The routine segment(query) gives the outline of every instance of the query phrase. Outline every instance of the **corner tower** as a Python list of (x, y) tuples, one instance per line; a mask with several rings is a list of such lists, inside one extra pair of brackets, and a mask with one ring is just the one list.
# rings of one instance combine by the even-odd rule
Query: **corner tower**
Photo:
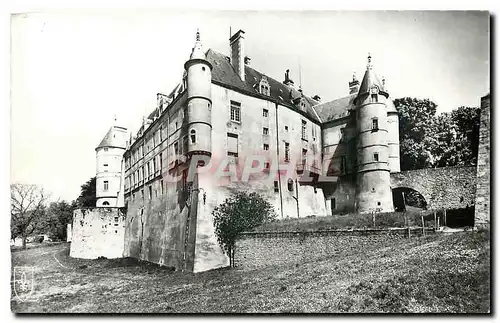
[(382, 212), (390, 212), (394, 211), (390, 179), (389, 157), (390, 153), (388, 142), (388, 120), (386, 102), (389, 96), (373, 70), (371, 58), (369, 54), (366, 72), (360, 86), (358, 94), (354, 101), (356, 107), (357, 149), (357, 170), (355, 203), (357, 212), (361, 213)]
[(188, 157), (194, 154), (198, 154), (211, 156), (211, 134), (212, 130), (211, 117), (212, 106), (211, 93), (211, 75), (212, 65), (207, 60), (202, 48), (199, 31), (196, 32), (196, 41), (189, 60), (184, 65), (187, 75), (187, 117), (188, 127), (187, 131), (188, 137)]
[(123, 207), (123, 198), (120, 197), (123, 193), (122, 158), (126, 148), (127, 132), (126, 128), (115, 125), (113, 125), (96, 148), (96, 207)]

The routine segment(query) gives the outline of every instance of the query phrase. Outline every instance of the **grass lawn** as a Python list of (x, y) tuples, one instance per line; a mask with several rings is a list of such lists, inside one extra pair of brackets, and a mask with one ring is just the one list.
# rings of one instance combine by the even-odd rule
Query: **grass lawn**
[(462, 232), (448, 235), (439, 234), (411, 239), (392, 239), (367, 246), (346, 245), (344, 249), (330, 258), (292, 265), (275, 266), (249, 271), (225, 268), (196, 274), (174, 272), (151, 264), (139, 263), (131, 259), (106, 260), (89, 260), (73, 259), (69, 257), (69, 244), (12, 252), (12, 266), (35, 266), (35, 289), (28, 301), (20, 302), (12, 291), (11, 308), (14, 313), (60, 312), (69, 313), (152, 312), (185, 313), (207, 312), (218, 313), (300, 313), (419, 312), (486, 313), (490, 311), (490, 253), (489, 232)]

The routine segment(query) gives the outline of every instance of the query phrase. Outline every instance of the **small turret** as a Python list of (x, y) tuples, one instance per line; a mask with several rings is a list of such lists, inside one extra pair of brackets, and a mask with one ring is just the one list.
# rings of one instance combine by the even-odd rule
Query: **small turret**
[(212, 131), (211, 116), (211, 75), (212, 65), (207, 59), (203, 50), (199, 31), (197, 31), (195, 45), (193, 48), (190, 58), (184, 65), (187, 75), (187, 119), (188, 125), (187, 129), (188, 141), (188, 157), (194, 154), (211, 155), (211, 135)]

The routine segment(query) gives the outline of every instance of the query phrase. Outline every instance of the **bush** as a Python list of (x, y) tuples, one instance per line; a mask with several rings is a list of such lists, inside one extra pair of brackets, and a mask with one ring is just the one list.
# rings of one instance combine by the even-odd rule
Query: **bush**
[(271, 204), (260, 195), (256, 193), (237, 192), (232, 198), (226, 199), (224, 203), (214, 208), (212, 213), (216, 236), (221, 247), (226, 254), (230, 259), (230, 266), (234, 268), (234, 246), (237, 235), (242, 232), (250, 230), (255, 227), (264, 223), (272, 221), (276, 215)]

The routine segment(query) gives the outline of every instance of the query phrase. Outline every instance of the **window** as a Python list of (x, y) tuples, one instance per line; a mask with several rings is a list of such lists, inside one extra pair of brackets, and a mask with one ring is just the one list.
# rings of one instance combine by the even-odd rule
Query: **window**
[(331, 201), (331, 209), (334, 210), (336, 209), (336, 202), (335, 198), (332, 198)]
[(176, 157), (179, 153), (179, 146), (178, 142), (175, 142), (174, 145), (174, 154)]
[(265, 162), (264, 164), (264, 168), (267, 169), (271, 168), (270, 167), (270, 162)]
[(161, 174), (162, 171), (163, 161), (162, 153), (159, 154), (159, 160), (160, 164), (159, 168)]
[(162, 181), (161, 179), (160, 184), (160, 190), (162, 196), (164, 193), (163, 179)]
[(162, 131), (163, 133), (163, 128), (164, 127), (160, 126), (159, 131), (159, 138), (160, 144), (163, 140), (163, 136)]
[(285, 162), (289, 162), (289, 156), (290, 158), (289, 153), (290, 155), (289, 143), (286, 143), (285, 141)]
[(186, 168), (185, 170), (183, 170), (182, 175), (181, 182), (182, 180), (181, 184), (184, 191), (185, 190), (187, 189), (187, 178), (188, 172)]
[(194, 144), (196, 143), (196, 132), (193, 128), (190, 132), (191, 143)]
[(104, 183), (104, 191), (108, 191), (109, 187), (109, 182), (108, 181), (104, 181), (103, 185)]
[(263, 109), (263, 117), (268, 117), (269, 116), (268, 111), (267, 109)]
[(265, 151), (269, 150), (269, 144), (263, 144), (263, 148)]
[(279, 192), (279, 188), (278, 181), (274, 181), (274, 192), (277, 192), (275, 193)]
[(104, 201), (102, 205), (105, 206), (109, 206), (110, 205), (108, 201), (105, 201), (105, 203)]
[(288, 126), (286, 126), (284, 127), (285, 131), (288, 131)]
[(227, 154), (230, 156), (238, 157), (238, 135), (236, 134), (231, 133), (227, 133)]
[(116, 222), (119, 222), (119, 217), (114, 217), (114, 221)]
[(269, 129), (266, 127), (264, 127), (263, 130), (263, 135), (268, 135), (269, 133)]
[(346, 157), (345, 156), (341, 156), (340, 167), (340, 172), (343, 174), (345, 174), (347, 169), (346, 161)]
[(307, 140), (307, 122), (304, 120), (302, 120), (302, 138), (303, 140)]
[(157, 159), (156, 155), (153, 159), (153, 173), (156, 174), (157, 167), (156, 166), (156, 157)]
[(379, 130), (378, 123), (378, 118), (373, 118), (372, 121), (372, 131), (377, 131)]
[(379, 154), (378, 153), (374, 153), (373, 158), (374, 156), (374, 161), (378, 162), (379, 160)]
[(230, 113), (230, 115), (231, 121), (240, 122), (241, 122), (241, 104), (237, 102), (233, 101), (229, 101), (231, 102)]
[(306, 164), (307, 156), (307, 149), (304, 149), (303, 147), (302, 152), (302, 164)]
[(141, 189), (141, 199), (144, 199), (144, 191), (145, 190)]
[(151, 184), (148, 188), (149, 192), (149, 199), (152, 199), (152, 188)]
[(148, 179), (151, 174), (150, 163), (148, 160), (147, 167), (147, 173)]
[(378, 95), (376, 94), (371, 94), (371, 101), (375, 103), (378, 102)]
[(145, 177), (145, 171), (144, 167), (141, 167), (142, 174), (142, 178), (144, 181)]
[(288, 179), (287, 183), (287, 187), (290, 192), (293, 192), (293, 181), (290, 177), (290, 179)]
[(176, 120), (175, 125), (175, 130), (179, 129), (178, 128), (178, 123)]

